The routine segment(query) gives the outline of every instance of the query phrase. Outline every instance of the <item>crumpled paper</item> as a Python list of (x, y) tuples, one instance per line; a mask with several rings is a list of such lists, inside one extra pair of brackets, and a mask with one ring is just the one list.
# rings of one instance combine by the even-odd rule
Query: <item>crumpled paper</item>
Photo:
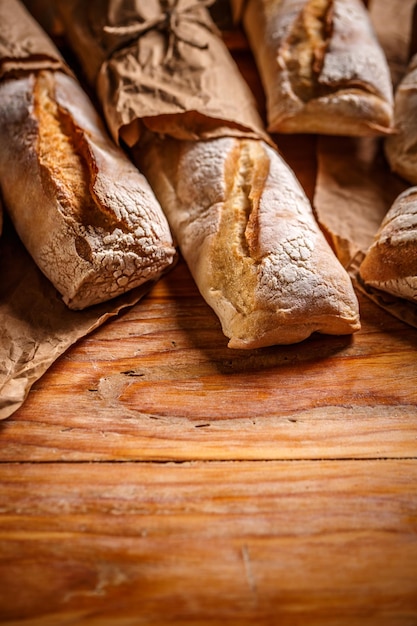
[(66, 36), (81, 62), (82, 68), (90, 84), (94, 85), (111, 133), (117, 142), (120, 138), (130, 147), (136, 144), (145, 128), (156, 133), (167, 134), (178, 139), (205, 139), (228, 135), (262, 138), (271, 143), (257, 110), (254, 97), (230, 55), (215, 26), (206, 7), (212, 1), (198, 0), (150, 0), (140, 3), (111, 0), (58, 0), (57, 9), (65, 28)]
[(43, 69), (60, 70), (72, 74), (68, 66), (51, 41), (36, 30), (27, 27), (24, 8), (14, 4), (11, 8), (8, 2), (2, 1), (0, 5), (0, 80), (9, 75), (13, 75), (23, 71), (30, 72), (31, 70), (38, 71)]
[[(364, 285), (359, 276), (359, 267), (386, 213), (397, 196), (411, 184), (390, 172), (384, 153), (384, 140), (380, 138), (319, 137), (317, 144), (317, 178), (313, 202), (318, 221), (330, 240), (338, 257), (351, 276), (356, 286), (377, 304), (398, 318), (417, 328), (417, 307), (414, 303), (403, 300)], [(415, 0), (399, 0), (388, 3), (383, 0), (372, 0), (370, 7), (375, 28), (386, 54), (395, 87), (406, 70), (410, 49), (412, 16)]]

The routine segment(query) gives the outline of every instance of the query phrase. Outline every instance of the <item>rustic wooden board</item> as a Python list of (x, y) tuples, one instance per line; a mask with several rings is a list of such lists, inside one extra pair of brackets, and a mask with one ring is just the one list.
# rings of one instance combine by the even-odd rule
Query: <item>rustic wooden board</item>
[(371, 625), (386, 626), (411, 626), (417, 622), (417, 465), (415, 461), (270, 462), (155, 464), (136, 463), (3, 465), (0, 487), (1, 516), (0, 521), (0, 623), (51, 626), (64, 624), (109, 625), (231, 624), (240, 626), (261, 624), (333, 626)]

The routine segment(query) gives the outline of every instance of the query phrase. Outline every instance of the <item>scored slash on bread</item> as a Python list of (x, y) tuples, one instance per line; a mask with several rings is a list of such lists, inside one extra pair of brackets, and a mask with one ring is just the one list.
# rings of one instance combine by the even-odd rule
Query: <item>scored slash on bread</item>
[(265, 91), (269, 132), (283, 133), (313, 133), (357, 136), (387, 134), (391, 132), (392, 118), (392, 83), (386, 58), (374, 32), (368, 12), (362, 0), (247, 0), (243, 6), (241, 19), (259, 70)]
[(329, 334), (349, 334), (360, 328), (357, 300), (349, 277), (337, 260), (318, 227), (306, 196), (291, 170), (275, 150), (262, 141), (227, 138), (196, 142), (180, 142), (168, 138), (158, 140), (152, 137), (136, 152), (139, 162), (165, 210), (186, 261), (203, 296), (219, 317), (224, 333), (229, 339), (229, 347), (243, 349), (298, 342), (317, 332)]

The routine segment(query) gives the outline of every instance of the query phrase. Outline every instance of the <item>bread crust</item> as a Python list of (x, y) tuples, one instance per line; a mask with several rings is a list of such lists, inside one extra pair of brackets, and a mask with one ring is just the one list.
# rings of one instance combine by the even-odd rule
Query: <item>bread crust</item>
[(396, 173), (414, 185), (417, 185), (417, 55), (415, 55), (411, 61), (405, 75), (396, 89), (394, 101), (394, 119), (395, 133), (385, 140), (385, 153), (392, 171)]
[(224, 334), (229, 338), (229, 347), (244, 349), (299, 342), (316, 332), (331, 334), (349, 334), (359, 329), (358, 305), (350, 279), (332, 252), (316, 223), (309, 202), (293, 173), (276, 151), (262, 141), (246, 139), (223, 138), (204, 142), (179, 142), (173, 139), (159, 140), (153, 137), (136, 154), (166, 213), (183, 255), (203, 296), (219, 317)]
[(175, 250), (167, 221), (148, 183), (126, 156), (109, 138), (94, 108), (76, 80), (61, 72), (44, 71), (4, 80), (0, 83), (0, 180), (4, 200), (20, 238), (40, 268), (62, 295), (65, 302), (71, 309), (81, 309), (112, 298), (150, 280), (156, 280), (173, 262)]
[(243, 18), (244, 27), (257, 63), (266, 94), (269, 131), (283, 133), (314, 133), (358, 136), (387, 134), (391, 132), (392, 120), (392, 83), (386, 59), (374, 33), (368, 13), (361, 0), (248, 0)]
[(417, 303), (417, 187), (411, 187), (399, 195), (386, 215), (375, 237), (374, 242), (368, 251), (360, 267), (360, 275), (365, 284), (369, 286)]

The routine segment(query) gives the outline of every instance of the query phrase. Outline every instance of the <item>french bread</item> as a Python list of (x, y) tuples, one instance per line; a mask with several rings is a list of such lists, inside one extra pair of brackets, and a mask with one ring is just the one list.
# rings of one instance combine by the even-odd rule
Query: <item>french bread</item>
[[(35, 70), (37, 59), (36, 50), (18, 40), (5, 42), (11, 51), (7, 59), (7, 51), (2, 53), (7, 65), (15, 48), (21, 46), (28, 56), (17, 63), (18, 70), (5, 73), (0, 83), (0, 184), (4, 202), (22, 242), (45, 275), (50, 279), (70, 309), (81, 309), (112, 298), (148, 281), (156, 280), (173, 262), (176, 252), (166, 218), (147, 181), (122, 151), (110, 139), (96, 111), (77, 80), (71, 74), (55, 69)], [(0, 10), (10, 21), (7, 33), (35, 32), (38, 39), (47, 38), (19, 2), (1, 0)]]
[(266, 103), (269, 131), (275, 133), (313, 133), (357, 136), (386, 134), (392, 131), (392, 84), (389, 69), (383, 51), (376, 38), (367, 9), (361, 0), (247, 0), (244, 5), (242, 22), (257, 64), (266, 95)]
[(367, 253), (360, 267), (360, 276), (366, 285), (413, 302), (417, 302), (417, 187), (411, 187), (398, 196), (384, 218), (372, 244)]
[(394, 102), (394, 119), (395, 133), (391, 136), (386, 138), (384, 144), (387, 159), (392, 171), (414, 185), (417, 185), (417, 53), (411, 60), (405, 75), (396, 88)]
[(204, 298), (217, 314), (230, 348), (246, 349), (299, 342), (316, 332), (330, 334), (350, 334), (359, 329), (358, 303), (349, 277), (334, 255), (317, 225), (309, 202), (293, 173), (276, 151), (262, 141), (229, 137), (197, 142), (152, 137), (136, 151), (136, 158), (151, 184), (166, 213), (183, 255)]

